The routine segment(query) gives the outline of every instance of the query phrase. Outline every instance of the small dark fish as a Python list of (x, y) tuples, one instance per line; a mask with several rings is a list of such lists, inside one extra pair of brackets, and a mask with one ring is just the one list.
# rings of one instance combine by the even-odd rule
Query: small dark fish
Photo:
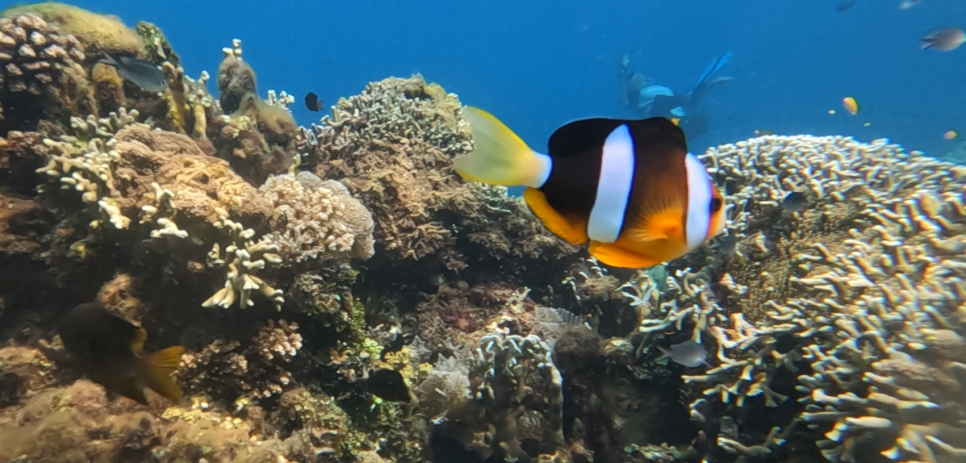
[(115, 67), (120, 77), (133, 83), (148, 92), (158, 93), (168, 89), (168, 83), (162, 71), (158, 69), (157, 65), (148, 61), (122, 56), (117, 59), (106, 53), (105, 57), (97, 62)]
[(757, 130), (754, 130), (754, 135), (759, 136), (775, 135), (776, 134), (774, 131), (766, 129), (761, 129)]
[(781, 207), (785, 210), (793, 212), (799, 212), (805, 209), (808, 204), (807, 196), (803, 193), (799, 192), (792, 192), (784, 197), (781, 203)]
[(961, 29), (957, 27), (946, 27), (933, 30), (925, 34), (920, 40), (922, 49), (933, 49), (941, 51), (950, 51), (955, 49), (962, 45), (966, 40), (966, 33)]
[(737, 238), (735, 234), (729, 234), (721, 237), (717, 241), (717, 246), (722, 255), (729, 257), (734, 255), (737, 249)]
[(670, 351), (659, 346), (657, 347), (663, 354), (656, 360), (661, 360), (669, 358), (676, 363), (680, 364), (687, 367), (696, 367), (702, 365), (708, 365), (706, 361), (708, 354), (702, 345), (692, 340), (689, 340), (684, 342), (672, 345)]
[(386, 401), (403, 402), (410, 402), (411, 398), (409, 389), (403, 377), (398, 371), (389, 369), (372, 370), (366, 381), (366, 386), (370, 393), (377, 396)]
[(181, 402), (182, 392), (170, 376), (180, 364), (183, 347), (174, 346), (146, 355), (141, 351), (147, 335), (144, 330), (113, 314), (97, 303), (85, 303), (77, 306), (62, 320), (59, 332), (65, 348), (77, 362), (83, 371), (94, 381), (115, 392), (143, 404), (148, 404), (144, 389), (149, 388), (175, 403)]
[(837, 5), (836, 10), (837, 12), (841, 13), (846, 11), (850, 9), (856, 4), (856, 0), (845, 0), (847, 1), (842, 1)]
[(312, 92), (310, 92), (305, 95), (304, 100), (307, 110), (315, 112), (320, 111), (322, 107), (323, 101), (318, 98), (318, 95)]

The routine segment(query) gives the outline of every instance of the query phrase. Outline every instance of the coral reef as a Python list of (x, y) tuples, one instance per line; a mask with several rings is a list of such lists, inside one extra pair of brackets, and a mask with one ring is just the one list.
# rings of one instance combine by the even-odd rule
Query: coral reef
[(17, 112), (8, 111), (5, 115), (0, 109), (0, 126), (6, 130), (15, 129), (30, 130), (46, 112), (52, 117), (62, 117), (63, 113), (77, 116), (97, 111), (86, 72), (79, 63), (85, 60), (85, 48), (74, 36), (62, 31), (38, 16), (28, 13), (11, 14), (7, 11), (0, 20), (0, 98), (0, 107), (18, 108)]
[(376, 225), (375, 238), (383, 250), (396, 258), (419, 260), (434, 254), (449, 271), (459, 271), (470, 264), (453, 248), (460, 237), (478, 245), (495, 258), (554, 259), (570, 254), (574, 250), (552, 236), (530, 217), (521, 202), (507, 196), (504, 189), (465, 182), (453, 171), (450, 159), (470, 149), (469, 130), (460, 117), (460, 107), (455, 95), (448, 94), (436, 84), (427, 84), (420, 75), (406, 79), (393, 78), (370, 84), (360, 95), (339, 101), (308, 138), (316, 141), (305, 161), (322, 178), (340, 179), (372, 212)]
[[(2, 11), (3, 18), (26, 14), (36, 15), (66, 34), (70, 34), (79, 41), (88, 55), (88, 59), (97, 61), (105, 53), (132, 56), (139, 56), (144, 50), (141, 39), (135, 31), (127, 26), (116, 16), (99, 14), (68, 4), (53, 2), (43, 2), (27, 5), (16, 6)], [(84, 56), (77, 59), (82, 62)]]
[[(554, 237), (505, 189), (463, 181), (450, 162), (473, 146), (457, 97), (417, 76), (372, 82), (359, 95), (342, 98), (317, 126), (297, 127), (288, 92), (260, 92), (237, 39), (226, 50), (216, 78), (218, 94), (207, 92), (208, 73), (191, 80), (160, 29), (143, 21), (133, 31), (115, 18), (47, 2), (6, 10), (0, 19), (1, 109), (0, 130), (0, 461), (106, 461), (410, 462), (459, 460), (586, 463), (824, 461), (855, 463), (960, 461), (966, 454), (966, 411), (961, 400), (966, 371), (966, 169), (879, 141), (866, 144), (845, 137), (767, 136), (717, 147), (700, 156), (728, 197), (728, 234), (676, 261), (639, 271), (611, 270)], [(61, 316), (79, 303), (94, 301), (144, 328), (151, 343), (186, 347), (176, 378), (188, 397), (176, 405), (153, 396), (148, 405), (137, 404), (83, 378), (85, 372), (66, 353), (56, 330)], [(170, 87), (160, 95), (141, 91), (97, 61), (105, 51), (158, 63)], [(687, 366), (658, 352), (686, 341), (698, 342), (709, 354), (705, 365)], [(782, 200), (793, 191), (807, 198), (801, 211), (782, 208)]]
[(299, 262), (309, 259), (329, 259), (344, 255), (368, 260), (374, 254), (373, 233), (373, 220), (367, 209), (357, 200), (351, 196), (345, 186), (335, 181), (324, 181), (309, 172), (300, 172), (296, 176), (284, 175), (270, 178), (260, 189), (261, 194), (274, 205), (274, 225), (267, 239), (279, 248), (279, 253), (284, 259)]
[[(692, 335), (716, 350), (716, 365), (702, 374), (682, 375), (684, 382), (704, 387), (702, 394), (734, 411), (761, 405), (778, 408), (796, 419), (773, 425), (763, 444), (742, 443), (723, 436), (717, 442), (728, 452), (749, 456), (781, 452), (785, 443), (812, 429), (825, 433), (816, 443), (825, 459), (846, 462), (876, 461), (869, 452), (898, 461), (945, 461), (960, 452), (963, 412), (951, 395), (961, 387), (957, 358), (933, 352), (955, 352), (963, 331), (961, 312), (966, 222), (963, 192), (966, 169), (880, 142), (867, 145), (842, 137), (768, 137), (712, 149), (704, 157), (714, 165), (716, 179), (729, 187), (733, 201), (731, 232), (737, 237), (736, 255), (714, 269), (695, 274), (683, 269), (667, 280), (671, 292), (656, 291), (656, 282), (643, 274), (628, 286), (628, 298), (649, 310), (642, 323), (642, 333), (690, 327)], [(781, 210), (779, 201), (791, 191), (806, 191), (811, 203), (805, 211), (790, 214)]]

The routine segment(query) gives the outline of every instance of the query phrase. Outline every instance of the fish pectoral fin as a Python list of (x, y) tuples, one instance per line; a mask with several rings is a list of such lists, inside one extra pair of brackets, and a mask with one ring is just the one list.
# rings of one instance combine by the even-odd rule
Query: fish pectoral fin
[(589, 250), (590, 254), (604, 264), (612, 267), (637, 269), (651, 267), (661, 262), (651, 257), (638, 254), (614, 244), (609, 244), (592, 241)]
[(135, 336), (131, 343), (131, 351), (135, 354), (139, 354), (143, 350), (143, 346), (146, 340), (147, 332), (142, 328), (137, 328), (137, 331), (135, 332)]
[(121, 395), (129, 398), (143, 405), (147, 405), (148, 401), (143, 388), (139, 382), (128, 379), (127, 381), (119, 382), (116, 384), (104, 385), (109, 389)]
[(629, 229), (625, 231), (629, 240), (636, 243), (644, 243), (683, 235), (682, 224), (683, 212), (675, 208), (668, 208), (660, 210), (644, 212)]
[(144, 359), (145, 364), (144, 373), (144, 381), (149, 387), (160, 395), (175, 403), (180, 403), (182, 396), (182, 392), (180, 388), (171, 378), (171, 374), (179, 367), (184, 348), (180, 346), (173, 346), (154, 353)]
[(537, 216), (550, 232), (572, 245), (581, 245), (587, 242), (588, 238), (586, 230), (586, 222), (580, 223), (574, 223), (561, 215), (551, 207), (542, 191), (532, 188), (526, 188), (523, 194), (525, 201), (533, 213)]

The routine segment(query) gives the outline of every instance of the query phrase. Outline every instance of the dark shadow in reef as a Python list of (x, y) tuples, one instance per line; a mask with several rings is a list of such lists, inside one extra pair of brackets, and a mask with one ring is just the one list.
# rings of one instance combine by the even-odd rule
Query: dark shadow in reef
[(492, 456), (487, 460), (482, 459), (474, 452), (465, 448), (457, 439), (447, 436), (441, 433), (433, 433), (430, 437), (430, 445), (433, 457), (432, 459), (433, 463), (500, 463), (504, 460), (496, 456)]

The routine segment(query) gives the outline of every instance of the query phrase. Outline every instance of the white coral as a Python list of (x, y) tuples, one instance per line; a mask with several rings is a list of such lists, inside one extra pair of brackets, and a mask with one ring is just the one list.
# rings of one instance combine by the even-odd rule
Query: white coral
[(280, 255), (287, 260), (298, 262), (313, 259), (324, 259), (348, 256), (367, 259), (374, 253), (372, 234), (373, 222), (370, 213), (359, 201), (352, 197), (341, 183), (334, 181), (324, 181), (309, 172), (302, 172), (295, 176), (287, 175), (273, 176), (260, 188), (260, 192), (274, 205), (276, 227), (265, 238), (279, 248)]
[(228, 219), (224, 219), (215, 224), (229, 236), (232, 242), (222, 252), (219, 244), (215, 243), (209, 255), (209, 266), (217, 268), (227, 267), (225, 286), (204, 302), (203, 307), (219, 306), (227, 308), (233, 305), (237, 300), (243, 309), (253, 305), (250, 295), (252, 291), (257, 291), (272, 301), (279, 311), (284, 301), (283, 292), (274, 288), (255, 275), (256, 271), (265, 268), (266, 262), (278, 263), (282, 260), (276, 253), (278, 248), (264, 240), (253, 242), (254, 231)]

